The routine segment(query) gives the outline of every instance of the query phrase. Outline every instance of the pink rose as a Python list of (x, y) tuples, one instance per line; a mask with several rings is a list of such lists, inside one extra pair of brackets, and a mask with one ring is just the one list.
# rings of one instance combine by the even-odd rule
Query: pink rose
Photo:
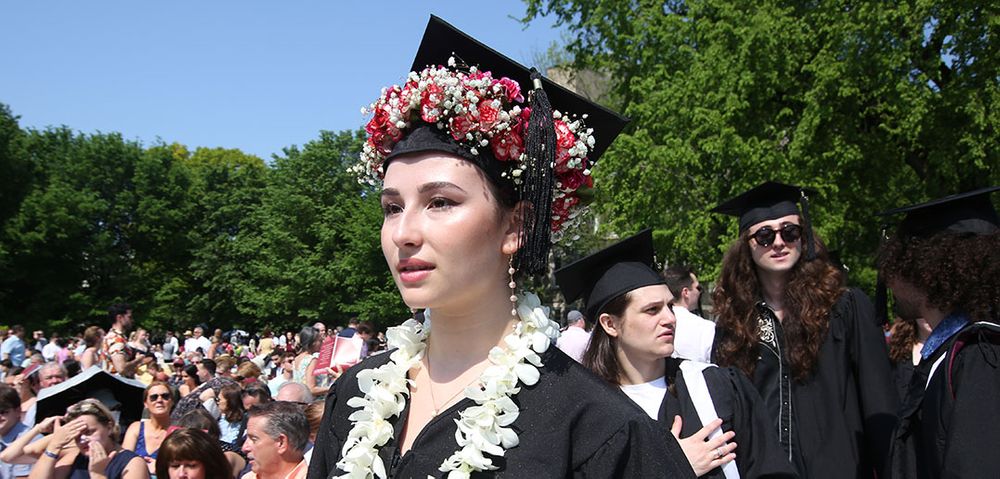
[(479, 114), (479, 127), (480, 131), (485, 132), (489, 131), (496, 123), (498, 116), (498, 110), (492, 106), (492, 100), (484, 99), (478, 103), (477, 107)]
[(508, 101), (522, 103), (524, 99), (521, 94), (521, 90), (518, 82), (507, 77), (503, 77), (497, 82), (503, 87), (504, 93)]
[(576, 140), (575, 136), (566, 123), (560, 120), (555, 120), (554, 123), (557, 136), (557, 145), (559, 148), (568, 149), (572, 148), (575, 144)]
[(519, 159), (524, 150), (523, 139), (521, 135), (511, 130), (509, 130), (492, 138), (491, 145), (494, 155), (499, 161), (513, 161)]
[(466, 136), (475, 126), (475, 122), (467, 116), (463, 115), (463, 116), (454, 117), (450, 119), (449, 124), (452, 137), (457, 141), (462, 141), (466, 140)]
[(424, 91), (421, 98), (421, 118), (428, 123), (436, 123), (443, 112), (441, 108), (441, 103), (443, 99), (443, 91), (438, 85), (431, 83)]

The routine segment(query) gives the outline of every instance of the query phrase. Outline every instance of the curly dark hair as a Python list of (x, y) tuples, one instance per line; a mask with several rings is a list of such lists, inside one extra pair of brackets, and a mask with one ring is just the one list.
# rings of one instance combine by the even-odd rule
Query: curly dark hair
[(945, 313), (960, 312), (967, 314), (972, 321), (996, 320), (999, 312), (997, 306), (1000, 302), (1000, 232), (983, 235), (962, 234), (941, 232), (926, 238), (916, 238), (895, 236), (885, 241), (880, 249), (878, 262), (880, 271), (887, 281), (897, 279), (907, 282), (925, 293), (929, 305)]
[[(815, 368), (821, 346), (829, 329), (829, 315), (832, 307), (845, 290), (846, 279), (843, 273), (829, 261), (827, 249), (818, 236), (813, 234), (816, 260), (807, 261), (802, 257), (790, 270), (783, 300), (784, 316), (781, 325), (784, 333), (785, 345), (793, 380), (801, 381), (809, 377)], [(756, 306), (764, 295), (751, 254), (749, 231), (743, 231), (724, 256), (720, 277), (713, 296), (717, 318), (717, 335), (715, 349), (716, 362), (721, 366), (734, 366), (752, 378), (758, 357), (758, 314)]]
[(888, 342), (888, 349), (889, 357), (892, 363), (900, 363), (906, 361), (912, 361), (912, 349), (917, 340), (916, 326), (912, 320), (900, 319), (893, 323), (890, 336)]

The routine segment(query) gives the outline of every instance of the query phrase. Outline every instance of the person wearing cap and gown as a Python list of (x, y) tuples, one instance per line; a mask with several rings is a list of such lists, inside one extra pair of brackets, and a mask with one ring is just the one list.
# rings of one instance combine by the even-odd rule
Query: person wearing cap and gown
[(588, 169), (625, 125), (620, 117), (560, 88), (432, 16), (406, 85), (387, 89), (375, 105), (360, 170), (379, 175), (370, 184), (381, 185), (383, 252), (403, 300), (412, 308), (423, 308), (424, 324), (413, 318), (387, 332), (391, 351), (368, 358), (343, 373), (329, 393), (309, 469), (309, 479), (323, 479), (350, 473), (354, 477), (627, 477), (694, 477), (676, 441), (634, 406), (618, 400), (621, 395), (553, 345), (558, 328), (533, 294), (515, 294), (517, 276), (545, 270), (552, 229), (558, 230), (578, 200), (577, 191), (589, 184)]
[(932, 329), (920, 352), (921, 358), (913, 373), (900, 415), (901, 421), (893, 436), (891, 459), (891, 477), (899, 479), (953, 477), (985, 478), (1000, 476), (1000, 417), (996, 403), (1000, 395), (1000, 226), (1000, 220), (989, 196), (1000, 187), (991, 187), (880, 213), (884, 216), (904, 215), (894, 234), (883, 242), (879, 256), (880, 273), (892, 291), (897, 315), (905, 319), (923, 318)]
[(764, 400), (769, 418), (788, 459), (802, 478), (885, 477), (889, 440), (895, 423), (898, 404), (884, 338), (875, 321), (872, 303), (860, 290), (845, 287), (844, 273), (830, 262), (825, 247), (813, 232), (808, 216), (808, 196), (816, 193), (810, 189), (768, 181), (716, 207), (711, 211), (739, 217), (739, 237), (726, 252), (713, 298), (718, 325), (712, 356), (718, 365), (737, 367), (748, 375)]
[(583, 364), (627, 395), (621, 399), (636, 404), (679, 439), (689, 462), (700, 477), (719, 478), (784, 478), (797, 477), (784, 455), (765, 412), (761, 398), (745, 375), (735, 368), (721, 368), (702, 362), (671, 357), (677, 322), (672, 311), (673, 296), (664, 279), (655, 269), (651, 229), (646, 230), (555, 271), (556, 281), (568, 302), (583, 298), (588, 316), (596, 319), (592, 339), (584, 355)]

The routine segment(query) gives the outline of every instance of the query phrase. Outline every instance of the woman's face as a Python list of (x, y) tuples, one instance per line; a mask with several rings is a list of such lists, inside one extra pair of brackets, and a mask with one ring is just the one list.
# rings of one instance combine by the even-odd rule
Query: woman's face
[(149, 410), (151, 415), (160, 416), (170, 413), (172, 398), (170, 391), (166, 386), (158, 385), (150, 389), (147, 394), (145, 402), (145, 406)]
[(517, 247), (517, 232), (512, 215), (501, 215), (485, 175), (473, 164), (456, 156), (438, 152), (430, 152), (395, 159), (387, 169), (381, 200), (384, 216), (381, 237), (383, 253), (404, 301), (411, 307), (452, 308), (457, 309), (474, 305), (476, 301), (507, 282), (508, 255), (513, 254)]
[(650, 285), (633, 290), (630, 294), (630, 301), (621, 318), (610, 318), (614, 328), (609, 330), (602, 319), (602, 324), (609, 335), (617, 337), (617, 347), (631, 357), (657, 361), (673, 354), (676, 319), (670, 306), (673, 296), (666, 285)]
[(751, 235), (749, 240), (753, 261), (760, 270), (769, 272), (782, 273), (790, 271), (801, 257), (801, 239), (790, 242), (786, 242), (781, 234), (776, 234), (772, 244), (768, 246), (762, 246), (751, 236), (762, 228), (768, 227), (777, 232), (784, 226), (789, 224), (800, 225), (799, 215), (789, 215), (783, 217), (754, 224), (748, 230)]
[(168, 471), (169, 479), (205, 479), (205, 470), (204, 466), (200, 461), (194, 460), (177, 460), (169, 462)]
[(98, 442), (102, 444), (106, 451), (110, 452), (112, 441), (110, 435), (111, 431), (108, 427), (100, 423), (96, 417), (90, 414), (85, 414), (79, 417), (84, 420), (85, 428), (76, 439), (76, 443), (81, 453), (85, 455), (89, 455), (90, 447), (90, 443)]

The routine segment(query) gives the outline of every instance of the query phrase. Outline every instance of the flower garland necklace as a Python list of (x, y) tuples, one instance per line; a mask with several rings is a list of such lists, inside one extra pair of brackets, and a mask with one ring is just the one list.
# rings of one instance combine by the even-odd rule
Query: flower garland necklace
[[(503, 456), (506, 450), (518, 445), (518, 435), (509, 427), (517, 418), (520, 411), (511, 398), (520, 391), (519, 382), (529, 386), (536, 384), (540, 376), (538, 368), (542, 366), (540, 354), (545, 352), (559, 335), (558, 325), (549, 319), (549, 311), (532, 292), (517, 296), (517, 318), (512, 332), (503, 338), (505, 348), (493, 347), (488, 356), (491, 363), (481, 375), (478, 382), (464, 389), (465, 396), (477, 404), (461, 411), (457, 424), (456, 442), (459, 448), (439, 466), (439, 471), (446, 472), (449, 479), (468, 478), (472, 472), (498, 469), (486, 455)], [(390, 418), (400, 415), (405, 407), (411, 381), (406, 375), (413, 367), (420, 367), (430, 332), (430, 314), (426, 311), (424, 324), (412, 319), (386, 331), (389, 348), (398, 348), (390, 354), (390, 361), (378, 368), (360, 371), (357, 376), (359, 388), (365, 396), (349, 398), (347, 405), (357, 409), (347, 418), (354, 422), (342, 450), (342, 459), (335, 465), (346, 474), (337, 477), (354, 479), (387, 478), (387, 471), (377, 451), (393, 437), (394, 431)]]

